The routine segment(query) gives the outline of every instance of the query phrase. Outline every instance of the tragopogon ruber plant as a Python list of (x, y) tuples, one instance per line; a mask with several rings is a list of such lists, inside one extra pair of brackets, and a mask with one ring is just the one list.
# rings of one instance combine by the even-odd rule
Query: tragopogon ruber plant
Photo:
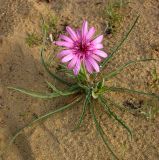
[(94, 27), (88, 29), (87, 21), (84, 21), (83, 24), (82, 29), (74, 30), (69, 27), (65, 28), (69, 34), (69, 36), (64, 35), (60, 35), (60, 40), (54, 42), (54, 46), (55, 45), (61, 46), (65, 48), (57, 55), (61, 60), (64, 64), (60, 64), (59, 72), (63, 72), (68, 78), (74, 78), (70, 81), (63, 78), (53, 72), (48, 68), (44, 59), (45, 43), (46, 37), (46, 33), (45, 29), (43, 30), (44, 36), (44, 42), (43, 47), (41, 50), (41, 60), (44, 67), (50, 76), (66, 86), (67, 89), (60, 89), (55, 86), (49, 82), (47, 82), (48, 86), (52, 89), (52, 93), (39, 93), (20, 88), (10, 87), (9, 88), (31, 96), (37, 98), (47, 99), (51, 99), (57, 97), (64, 96), (75, 95), (74, 100), (68, 104), (64, 106), (39, 117), (33, 121), (25, 127), (16, 133), (10, 142), (8, 146), (14, 142), (16, 138), (25, 128), (30, 126), (35, 123), (50, 117), (54, 114), (67, 109), (73, 106), (78, 103), (83, 104), (82, 112), (76, 125), (75, 128), (76, 129), (80, 127), (82, 123), (87, 110), (90, 110), (91, 115), (95, 125), (103, 141), (112, 154), (116, 159), (120, 159), (118, 157), (110, 146), (107, 136), (104, 132), (96, 116), (94, 102), (95, 101), (99, 102), (100, 105), (109, 116), (111, 118), (113, 118), (126, 129), (132, 138), (132, 132), (126, 124), (112, 109), (111, 105), (117, 106), (119, 105), (109, 99), (105, 98), (105, 94), (109, 92), (124, 92), (128, 93), (154, 97), (158, 99), (159, 96), (153, 93), (146, 93), (142, 91), (128, 89), (126, 88), (112, 86), (108, 86), (104, 83), (108, 80), (114, 77), (118, 74), (125, 68), (129, 66), (137, 63), (149, 61), (155, 59), (142, 59), (134, 61), (130, 61), (125, 64), (120, 66), (116, 69), (108, 73), (103, 73), (101, 78), (98, 76), (97, 72), (102, 72), (108, 63), (117, 52), (129, 35), (135, 26), (138, 20), (139, 16), (138, 16), (130, 27), (125, 35), (108, 56), (105, 52), (101, 50), (103, 47), (102, 43), (103, 35), (98, 36), (97, 38), (93, 38), (95, 31)]

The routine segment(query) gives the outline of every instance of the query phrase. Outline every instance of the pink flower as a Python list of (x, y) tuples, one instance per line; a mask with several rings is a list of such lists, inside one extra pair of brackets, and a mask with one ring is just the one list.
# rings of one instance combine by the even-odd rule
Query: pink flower
[(103, 39), (103, 35), (98, 36), (97, 38), (93, 39), (93, 34), (94, 36), (95, 31), (94, 27), (91, 27), (88, 31), (88, 22), (84, 20), (81, 31), (80, 29), (74, 31), (71, 27), (67, 26), (66, 29), (70, 36), (70, 37), (64, 35), (60, 35), (60, 41), (55, 41), (55, 44), (59, 46), (65, 47), (65, 50), (63, 50), (57, 55), (61, 60), (64, 63), (68, 63), (68, 67), (69, 69), (73, 69), (75, 75), (78, 75), (81, 65), (84, 65), (86, 69), (90, 74), (94, 72), (99, 72), (100, 69), (98, 63), (101, 62), (102, 58), (106, 58), (108, 54), (101, 50), (103, 47), (103, 45), (101, 43)]

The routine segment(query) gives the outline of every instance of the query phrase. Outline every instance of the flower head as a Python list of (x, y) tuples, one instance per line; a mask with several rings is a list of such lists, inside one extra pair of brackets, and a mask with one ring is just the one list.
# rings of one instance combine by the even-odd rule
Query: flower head
[(100, 69), (98, 63), (101, 62), (102, 58), (106, 58), (108, 56), (107, 55), (104, 51), (100, 50), (104, 47), (103, 46), (101, 43), (103, 39), (103, 35), (98, 36), (97, 38), (93, 39), (93, 34), (94, 36), (95, 31), (94, 27), (91, 27), (88, 31), (88, 22), (84, 20), (81, 31), (80, 29), (74, 31), (71, 27), (67, 26), (66, 29), (70, 37), (64, 35), (60, 35), (60, 41), (56, 41), (55, 44), (59, 46), (65, 47), (65, 50), (63, 50), (57, 55), (61, 60), (64, 63), (68, 63), (68, 67), (69, 69), (73, 69), (75, 75), (78, 75), (79, 71), (80, 71), (81, 65), (84, 65), (86, 69), (90, 74), (94, 72), (99, 72)]

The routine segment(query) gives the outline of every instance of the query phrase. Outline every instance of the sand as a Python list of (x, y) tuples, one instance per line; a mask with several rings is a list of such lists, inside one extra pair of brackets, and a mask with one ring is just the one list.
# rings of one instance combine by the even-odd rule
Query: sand
[[(18, 86), (39, 91), (48, 91), (45, 81), (55, 82), (46, 73), (40, 61), (39, 51), (40, 46), (29, 47), (25, 40), (27, 33), (34, 32), (40, 33), (40, 21), (41, 13), (45, 18), (50, 14), (57, 16), (59, 31), (68, 24), (74, 27), (81, 25), (83, 19), (87, 19), (91, 25), (95, 25), (98, 34), (105, 30), (106, 20), (103, 16), (104, 7), (108, 4), (106, 0), (58, 0), (47, 2), (48, 1), (25, 0), (0, 0), (0, 149), (6, 146), (9, 140), (15, 133), (19, 129), (23, 127), (27, 124), (34, 118), (57, 108), (71, 101), (69, 97), (61, 101), (61, 99), (45, 100), (36, 99), (20, 93), (9, 90), (6, 86)], [(71, 131), (80, 115), (82, 105), (80, 104), (64, 112), (60, 113), (33, 127), (25, 130), (1, 158), (3, 160), (110, 160), (113, 158), (105, 146), (96, 130), (89, 111), (87, 113), (81, 128), (74, 132)], [(111, 48), (120, 38), (139, 11), (140, 17), (139, 22), (118, 54), (104, 71), (105, 73), (115, 67), (129, 61), (145, 57), (159, 58), (159, 0), (133, 0), (121, 11), (124, 16), (121, 24), (114, 35), (105, 35), (104, 42), (105, 50), (109, 53)], [(140, 114), (132, 114), (117, 110), (117, 112), (127, 123), (133, 130), (134, 136), (132, 141), (128, 140), (126, 132), (123, 128), (113, 121), (102, 111), (98, 114), (100, 122), (121, 159), (126, 160), (159, 160), (159, 118), (157, 115), (152, 121), (148, 120)], [(138, 64), (125, 70), (116, 78), (108, 83), (125, 87), (143, 90), (147, 92), (154, 92), (159, 94), (159, 87), (151, 88), (152, 77), (150, 73), (155, 65), (159, 74), (159, 62), (155, 61), (142, 64)], [(149, 101), (151, 98), (122, 94), (112, 94), (111, 97), (122, 104), (126, 104), (128, 108), (131, 104), (126, 102), (130, 102), (135, 105)], [(158, 106), (159, 102), (153, 99), (151, 101)], [(63, 88), (61, 84), (56, 83), (59, 88)], [(97, 104), (96, 107), (101, 107)]]

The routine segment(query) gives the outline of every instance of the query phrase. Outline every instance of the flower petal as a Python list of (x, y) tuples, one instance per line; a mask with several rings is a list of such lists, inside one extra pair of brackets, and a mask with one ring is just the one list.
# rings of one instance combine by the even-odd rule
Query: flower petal
[(59, 38), (67, 42), (73, 43), (73, 40), (70, 38), (64, 35), (60, 35)]
[(93, 68), (90, 62), (86, 59), (85, 62), (85, 66), (87, 70), (90, 74), (93, 73)]
[(78, 58), (75, 66), (73, 70), (73, 71), (75, 75), (79, 75), (78, 74), (80, 70), (81, 63), (79, 58)]
[(86, 37), (88, 41), (89, 40), (92, 39), (92, 35), (93, 36), (95, 32), (95, 28), (93, 27), (91, 27), (88, 32)]
[(101, 57), (105, 58), (109, 55), (108, 54), (101, 50), (95, 50), (94, 53), (95, 54)]
[(75, 65), (78, 59), (77, 56), (74, 56), (72, 60), (69, 62), (68, 67), (70, 69), (74, 68)]
[(93, 48), (96, 49), (102, 49), (103, 47), (103, 45), (99, 43), (100, 44), (95, 44)]
[(68, 48), (72, 48), (73, 47), (73, 43), (62, 41), (56, 41), (55, 44), (59, 46), (67, 47)]
[(97, 73), (98, 71), (99, 73), (99, 66), (95, 60), (93, 58), (89, 57), (88, 61), (89, 61)]
[(101, 35), (99, 36), (92, 41), (93, 44), (97, 44), (101, 43), (103, 39), (103, 35)]
[(63, 64), (64, 63), (69, 61), (72, 60), (73, 56), (73, 54), (71, 53), (69, 54), (63, 58), (62, 59)]
[(84, 21), (82, 27), (82, 38), (86, 38), (86, 37), (88, 30), (88, 22), (86, 21)]
[(76, 32), (78, 40), (82, 39), (81, 38), (81, 31), (78, 29)]
[(73, 52), (71, 51), (73, 50), (62, 50), (61, 52), (56, 55), (58, 56), (56, 57), (61, 58)]
[(77, 36), (75, 32), (71, 27), (67, 26), (66, 29), (67, 31), (70, 35), (72, 39), (72, 40), (76, 41), (77, 40)]
[(102, 47), (104, 46), (100, 43), (101, 44), (90, 44), (89, 49), (89, 50), (93, 51), (96, 50), (104, 48)]
[(96, 60), (96, 61), (101, 62), (101, 58), (98, 56), (94, 54), (92, 54), (91, 57)]

